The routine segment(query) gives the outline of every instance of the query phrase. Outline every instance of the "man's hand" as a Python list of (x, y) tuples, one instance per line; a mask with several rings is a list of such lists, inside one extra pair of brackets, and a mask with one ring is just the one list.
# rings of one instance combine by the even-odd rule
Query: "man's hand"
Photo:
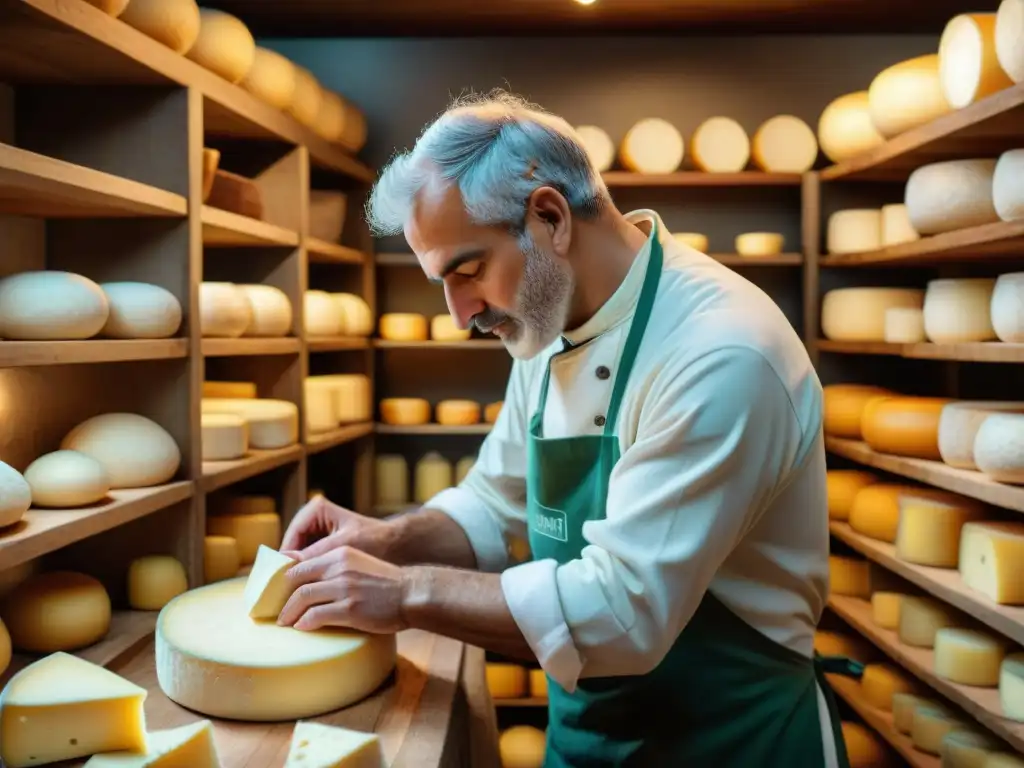
[(283, 537), (281, 551), (294, 559), (303, 561), (319, 557), (339, 547), (346, 546), (355, 548), (379, 558), (386, 558), (394, 539), (394, 531), (386, 521), (364, 516), (332, 503), (322, 496), (316, 496), (298, 511)]

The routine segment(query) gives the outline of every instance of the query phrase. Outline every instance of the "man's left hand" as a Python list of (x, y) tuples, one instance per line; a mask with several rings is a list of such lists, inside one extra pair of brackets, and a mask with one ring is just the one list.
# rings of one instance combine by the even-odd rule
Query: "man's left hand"
[(378, 634), (394, 633), (407, 628), (402, 612), (404, 585), (402, 568), (348, 546), (342, 546), (323, 554), (298, 563), (286, 573), (295, 590), (278, 617), (278, 624), (302, 630), (314, 630), (325, 627), (343, 627)]

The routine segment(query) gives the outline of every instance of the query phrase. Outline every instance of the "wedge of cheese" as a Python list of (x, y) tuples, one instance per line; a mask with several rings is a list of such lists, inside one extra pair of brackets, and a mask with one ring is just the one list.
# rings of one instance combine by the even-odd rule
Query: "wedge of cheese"
[(276, 550), (261, 544), (258, 548), (256, 558), (247, 580), (243, 594), (243, 600), (248, 615), (255, 619), (276, 619), (291, 596), (293, 589), (285, 574), (296, 561)]
[(295, 726), (288, 756), (284, 768), (386, 768), (378, 735), (310, 722), (298, 722)]
[(190, 768), (222, 768), (215, 742), (211, 721), (205, 719), (176, 728), (148, 733), (148, 750), (143, 753), (122, 751), (94, 755), (83, 768), (180, 768), (186, 766)]

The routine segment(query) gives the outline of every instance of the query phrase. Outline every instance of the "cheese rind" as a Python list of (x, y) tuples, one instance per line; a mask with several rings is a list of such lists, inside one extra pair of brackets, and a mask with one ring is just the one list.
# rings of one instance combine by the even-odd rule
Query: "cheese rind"
[(311, 722), (297, 722), (294, 728), (289, 751), (284, 768), (386, 768), (380, 740), (376, 734), (363, 732)]
[(852, 528), (859, 533), (879, 541), (894, 543), (898, 535), (901, 505), (907, 500), (919, 499), (929, 501), (953, 503), (960, 499), (955, 494), (939, 489), (908, 484), (876, 482), (861, 488), (853, 498), (849, 514), (849, 521)]
[(965, 586), (982, 594), (994, 603), (1004, 605), (1024, 605), (1024, 522), (1013, 521), (1009, 522), (967, 522), (961, 530), (959, 557), (959, 573)]
[(938, 51), (940, 80), (944, 96), (949, 104), (956, 109), (965, 107), (986, 96), (1010, 86), (1013, 82), (1000, 66), (997, 56), (995, 35), (996, 13), (967, 13), (954, 16), (947, 23), (940, 38)]
[(936, 634), (941, 628), (954, 627), (959, 623), (955, 610), (932, 598), (923, 596), (905, 596), (901, 602), (899, 631), (898, 635), (901, 642), (915, 647), (926, 648), (934, 648)]
[(926, 236), (996, 222), (999, 218), (994, 207), (992, 189), (996, 158), (980, 158), (936, 162), (918, 167), (909, 175), (904, 192), (904, 199), (910, 220), (916, 231)]
[(779, 173), (805, 173), (813, 167), (818, 155), (818, 147), (817, 138), (809, 125), (799, 118), (792, 115), (782, 114), (770, 118), (760, 125), (754, 134), (751, 144), (751, 158), (754, 164), (763, 171)]
[(902, 203), (883, 205), (881, 209), (881, 243), (883, 247), (889, 247), (899, 244), (920, 240), (920, 234), (913, 228), (906, 205)]
[(899, 625), (900, 607), (904, 596), (902, 593), (878, 590), (871, 595), (872, 619), (875, 624), (882, 628), (890, 630), (898, 630)]
[(99, 284), (109, 303), (109, 314), (100, 334), (105, 337), (119, 339), (152, 339), (169, 338), (179, 330), (182, 320), (182, 307), (177, 298), (169, 291), (161, 286), (140, 282), (110, 282)]
[(401, 342), (423, 341), (428, 339), (428, 324), (425, 315), (413, 313), (388, 313), (381, 316), (379, 322), (379, 334), (382, 339)]
[(675, 242), (694, 249), (703, 253), (707, 253), (709, 248), (709, 240), (706, 234), (694, 232), (674, 232), (671, 236)]
[(419, 425), (429, 423), (431, 415), (431, 406), (427, 400), (420, 398), (386, 398), (381, 400), (379, 404), (381, 419), (385, 424), (400, 425)]
[(31, 271), (13, 274), (0, 280), (0, 338), (11, 340), (84, 340), (96, 336), (105, 325), (109, 316), (109, 302), (101, 287), (93, 281), (76, 273), (57, 271)]
[(208, 536), (204, 537), (204, 583), (210, 583), (235, 577), (242, 566), (236, 539), (229, 536)]
[(201, 413), (226, 413), (241, 417), (246, 423), (248, 430), (248, 444), (250, 448), (263, 449), (280, 449), (296, 443), (299, 435), (299, 410), (296, 404), (285, 400), (262, 398), (253, 399), (203, 398), (201, 402)]
[(957, 401), (949, 404), (944, 407), (940, 416), (938, 440), (940, 454), (944, 463), (957, 468), (975, 470), (977, 467), (974, 456), (974, 446), (977, 434), (983, 422), (993, 413), (1004, 412), (1024, 414), (1024, 401)]
[(460, 426), (471, 425), (479, 423), (481, 415), (481, 408), (479, 403), (470, 400), (455, 399), (440, 401), (435, 408), (435, 420), (440, 424), (447, 426)]
[(685, 143), (681, 134), (672, 124), (660, 117), (642, 119), (634, 124), (626, 133), (619, 147), (619, 158), (624, 168), (637, 173), (660, 174), (675, 172), (679, 167), (685, 154)]
[(957, 568), (959, 561), (961, 531), (965, 523), (981, 518), (982, 509), (979, 505), (968, 502), (953, 504), (910, 496), (901, 498), (898, 528), (896, 538), (896, 556), (903, 561), (926, 566), (946, 568)]
[[(74, 508), (96, 503), (104, 499), (110, 490), (111, 485), (109, 475), (103, 465), (93, 457), (76, 451), (58, 450), (39, 457), (26, 468), (24, 478), (31, 488), (31, 502), (38, 507), (61, 508)], [(0, 490), (1, 503), (8, 501)], [(0, 526), (4, 516), (0, 512)]]
[(124, 22), (179, 54), (185, 54), (194, 44), (200, 30), (200, 10), (195, 0), (132, 0), (119, 17)]
[(869, 599), (871, 592), (871, 576), (870, 563), (865, 560), (833, 555), (829, 557), (829, 589), (832, 594)]
[(1017, 722), (1024, 722), (1024, 652), (1016, 652), (1006, 656), (1001, 663), (998, 687), (1002, 713), (1004, 717)]
[(966, 343), (996, 340), (990, 317), (990, 306), (996, 278), (953, 278), (931, 280), (927, 285), (923, 311), (925, 332), (929, 342), (944, 344)]
[(873, 385), (849, 384), (836, 384), (823, 386), (823, 431), (827, 436), (860, 440), (861, 436), (861, 421), (864, 408), (873, 398), (881, 396), (894, 396), (893, 391)]
[(248, 615), (254, 619), (276, 619), (294, 591), (293, 587), (287, 576), (287, 572), (297, 561), (271, 548), (261, 544), (258, 549), (255, 561), (247, 579), (243, 595), (243, 600)]
[(404, 456), (397, 454), (377, 454), (375, 462), (375, 487), (376, 503), (383, 506), (407, 503), (409, 499), (409, 472), (408, 463)]
[(184, 567), (180, 561), (173, 557), (165, 555), (151, 555), (133, 559), (128, 570), (128, 598), (130, 606), (135, 610), (152, 611), (160, 610), (168, 601), (188, 590), (188, 578)]
[(221, 461), (241, 458), (247, 453), (249, 441), (248, 424), (241, 416), (227, 413), (202, 413), (201, 418), (201, 433), (202, 457), (204, 461)]
[(901, 61), (881, 71), (874, 79), (868, 89), (870, 115), (875, 128), (885, 137), (890, 138), (953, 111), (945, 97), (939, 75), (939, 56), (933, 53)]
[(200, 283), (199, 295), (201, 336), (208, 337), (238, 338), (242, 336), (252, 321), (252, 307), (243, 291), (236, 284), (225, 282), (205, 282)]
[(292, 330), (293, 312), (291, 302), (286, 293), (277, 287), (259, 284), (245, 284), (238, 286), (251, 306), (251, 321), (242, 336), (253, 337), (284, 337)]
[(342, 335), (344, 328), (344, 316), (339, 305), (328, 292), (317, 290), (307, 290), (303, 297), (303, 325), (307, 335), (321, 337)]
[(922, 310), (917, 308), (894, 307), (885, 310), (884, 329), (884, 339), (885, 343), (910, 344), (925, 342), (926, 337), (924, 323), (924, 315)]
[(330, 295), (341, 312), (343, 320), (342, 324), (344, 335), (352, 337), (367, 337), (371, 335), (374, 329), (374, 320), (368, 303), (360, 296), (349, 293), (336, 293)]
[(446, 342), (463, 341), (468, 340), (471, 335), (471, 328), (463, 329), (459, 328), (454, 318), (449, 314), (441, 314), (433, 317), (430, 324), (430, 336), (432, 340)]
[(34, 574), (21, 583), (5, 597), (0, 609), (0, 613), (9, 631), (13, 647), (17, 650), (35, 653), (47, 653), (76, 650), (94, 644), (103, 638), (109, 632), (111, 617), (111, 603), (109, 595), (101, 582), (91, 575), (70, 571), (53, 571)]
[(107, 472), (113, 489), (149, 487), (169, 482), (177, 472), (181, 463), (181, 452), (173, 437), (161, 426), (151, 419), (135, 413), (108, 413), (85, 420), (69, 432), (61, 442), (60, 449), (79, 451), (92, 457), (101, 463)]
[(734, 244), (737, 254), (751, 258), (773, 256), (782, 252), (784, 244), (784, 237), (781, 233), (771, 232), (747, 232), (736, 236)]
[(877, 649), (865, 640), (858, 636), (841, 634), (834, 632), (819, 630), (814, 633), (813, 647), (816, 652), (823, 656), (845, 656), (849, 658), (866, 664), (879, 656)]
[(877, 209), (847, 209), (834, 212), (829, 216), (826, 228), (826, 249), (829, 254), (855, 253), (873, 251), (881, 247), (881, 211)]
[(937, 630), (934, 645), (934, 672), (938, 677), (963, 685), (993, 687), (998, 686), (1000, 667), (1006, 652), (1006, 642), (1001, 638), (989, 633), (967, 628), (945, 627)]
[(221, 768), (221, 762), (216, 747), (211, 720), (201, 720), (175, 728), (151, 732), (147, 735), (148, 749), (145, 753), (113, 752), (94, 755), (83, 768)]
[(882, 768), (891, 764), (891, 753), (881, 739), (872, 731), (859, 723), (844, 720), (841, 724), (841, 730), (848, 755), (850, 768)]
[(845, 94), (835, 99), (826, 106), (819, 118), (817, 129), (818, 141), (822, 152), (834, 163), (842, 162), (883, 144), (885, 139), (874, 126), (870, 113), (869, 92), (865, 90)]
[(721, 116), (716, 116), (707, 119), (698, 126), (691, 137), (690, 144), (690, 153), (695, 166), (702, 171), (734, 173), (740, 171), (746, 166), (750, 156), (750, 141), (746, 132), (740, 124), (732, 118)]
[(589, 125), (580, 125), (575, 128), (577, 139), (583, 148), (593, 166), (600, 174), (611, 168), (614, 162), (616, 153), (614, 143), (606, 132), (597, 126)]
[(901, 456), (933, 460), (937, 461), (941, 459), (938, 447), (938, 434), (939, 420), (943, 407), (951, 402), (949, 398), (926, 397), (891, 397), (874, 399), (866, 405), (862, 415), (861, 430), (865, 442), (875, 451)]
[(861, 690), (867, 702), (878, 709), (888, 712), (892, 711), (894, 693), (911, 693), (916, 687), (911, 679), (890, 664), (879, 663), (865, 665), (861, 679)]
[(885, 315), (887, 310), (894, 307), (923, 308), (925, 292), (921, 289), (906, 288), (853, 287), (833, 289), (827, 292), (822, 299), (821, 318), (822, 333), (827, 339), (839, 341), (885, 341)]
[(863, 488), (878, 482), (878, 478), (872, 473), (861, 470), (828, 470), (826, 477), (829, 518), (838, 521), (848, 520), (851, 509), (858, 492)]
[(976, 434), (974, 446), (974, 457), (979, 470), (988, 477), (999, 482), (1011, 484), (1024, 484), (1024, 423), (1024, 414), (1006, 413), (992, 413), (983, 421)]
[(1024, 218), (1024, 149), (1012, 149), (1001, 154), (997, 162), (993, 177), (993, 206), (1002, 221), (1015, 221)]
[(528, 687), (528, 679), (527, 670), (524, 666), (512, 663), (496, 662), (488, 662), (485, 666), (485, 678), (488, 691), (493, 699), (515, 699), (525, 697)]

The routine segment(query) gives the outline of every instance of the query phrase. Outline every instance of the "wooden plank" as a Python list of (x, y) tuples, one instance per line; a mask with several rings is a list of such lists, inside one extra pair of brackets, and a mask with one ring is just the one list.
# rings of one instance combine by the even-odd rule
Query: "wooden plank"
[(327, 352), (353, 350), (363, 350), (368, 349), (371, 345), (371, 341), (364, 337), (349, 337), (339, 336), (337, 337), (307, 337), (307, 341), (306, 346), (309, 352)]
[(816, 347), (819, 352), (825, 352), (845, 354), (900, 356), (903, 349), (903, 345), (880, 342), (860, 342), (838, 341), (818, 338), (816, 342)]
[(404, 349), (464, 350), (505, 350), (504, 343), (499, 339), (486, 339), (472, 338), (462, 341), (436, 341), (432, 340), (403, 342), (380, 339), (373, 339), (374, 348), (391, 350)]
[(602, 174), (604, 181), (609, 188), (622, 187), (644, 188), (663, 187), (736, 187), (759, 186), (799, 186), (801, 182), (801, 174), (791, 173), (773, 173), (754, 171), (744, 171), (736, 173), (712, 173), (697, 171), (681, 171), (663, 174), (649, 174), (626, 171), (608, 171)]
[(306, 238), (304, 242), (308, 255), (309, 263), (363, 264), (368, 261), (366, 254), (357, 249), (315, 238)]
[(770, 256), (745, 256), (738, 254), (714, 254), (707, 254), (712, 258), (726, 266), (735, 267), (791, 266), (800, 266), (804, 260), (801, 253), (782, 253)]
[(955, 344), (919, 343), (911, 344), (894, 344), (882, 342), (850, 342), (819, 339), (816, 343), (818, 351), (842, 354), (875, 355), (897, 356), (912, 359), (919, 359), (972, 362), (1017, 363), (1024, 363), (1024, 343), (982, 342)]
[(366, 436), (373, 434), (374, 426), (372, 422), (345, 425), (331, 431), (308, 434), (306, 441), (306, 454), (315, 454), (340, 445), (346, 444)]
[(209, 206), (203, 204), (201, 217), (203, 244), (207, 246), (224, 247), (269, 246), (296, 247), (299, 242), (298, 233), (273, 224)]
[(1002, 221), (936, 235), (874, 251), (831, 255), (819, 261), (822, 266), (846, 267), (891, 265), (895, 266), (918, 265), (929, 265), (960, 260), (974, 262), (993, 259), (1020, 259), (1024, 248), (1024, 221), (1005, 222)]
[(271, 450), (253, 450), (243, 459), (224, 461), (203, 461), (202, 488), (208, 493), (299, 460), (304, 456), (303, 446), (294, 445), (283, 448)]
[(35, 341), (0, 341), (0, 366), (5, 368), (111, 362), (171, 359), (183, 358), (188, 355), (188, 340), (180, 338), (171, 339), (135, 340)]
[(301, 349), (301, 341), (294, 337), (281, 337), (277, 338), (203, 338), (202, 343), (202, 354), (207, 357), (260, 356), (298, 354)]
[(410, 435), (432, 435), (436, 436), (449, 435), (485, 435), (491, 430), (493, 425), (489, 424), (479, 424), (460, 426), (448, 426), (437, 424), (411, 425), (407, 426), (399, 425), (377, 424), (375, 430), (377, 434)]

